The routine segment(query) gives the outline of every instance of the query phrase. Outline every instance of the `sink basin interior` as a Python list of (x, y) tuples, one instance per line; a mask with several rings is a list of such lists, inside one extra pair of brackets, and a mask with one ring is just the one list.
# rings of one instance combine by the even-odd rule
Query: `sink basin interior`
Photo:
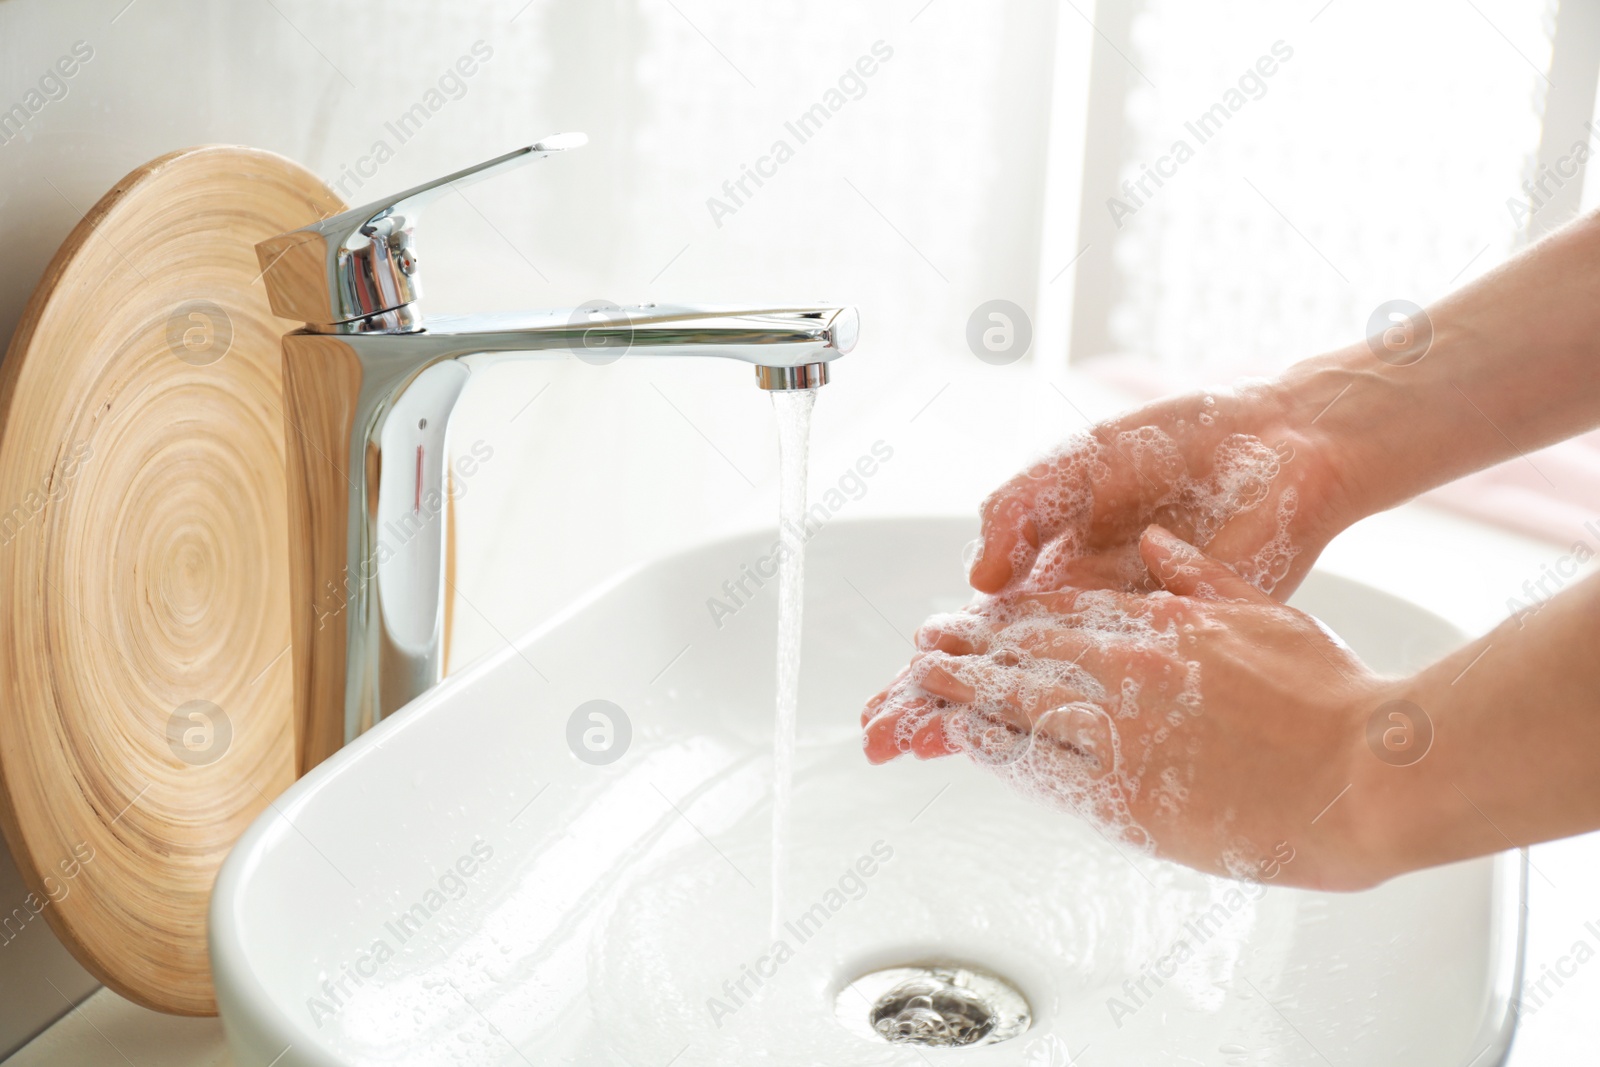
[[(772, 548), (771, 534), (718, 543), (635, 572), (507, 651), (474, 666), (374, 730), (291, 789), (243, 840), (219, 879), (211, 929), (218, 992), (234, 1051), (286, 1064), (917, 1064), (943, 1055), (974, 1064), (1398, 1064), (1449, 1067), (1498, 1063), (1519, 949), (1520, 861), (1512, 855), (1427, 871), (1354, 896), (1247, 887), (1125, 852), (1083, 822), (1031, 804), (964, 759), (869, 767), (859, 751), (859, 707), (911, 653), (908, 635), (925, 615), (966, 602), (959, 559), (972, 524), (947, 518), (830, 525), (811, 541), (788, 905), (778, 944), (769, 936), (770, 772), (776, 581), (716, 621), (707, 602)], [(1014, 1039), (952, 1051), (893, 1046), (839, 1022), (841, 992), (868, 972), (920, 963), (966, 965), (1001, 978), (1025, 998), (1032, 1019)], [(1379, 670), (1413, 669), (1459, 640), (1447, 624), (1411, 606), (1336, 577), (1314, 574), (1298, 597)], [(632, 729), (626, 753), (605, 766), (579, 760), (568, 746), (568, 720), (579, 705), (601, 698), (623, 709)]]

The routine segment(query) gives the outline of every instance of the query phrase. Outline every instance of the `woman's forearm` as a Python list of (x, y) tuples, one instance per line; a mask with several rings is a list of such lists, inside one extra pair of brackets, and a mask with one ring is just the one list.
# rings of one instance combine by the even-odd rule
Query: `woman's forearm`
[(1432, 745), (1418, 760), (1373, 758), (1352, 790), (1389, 861), (1401, 871), (1600, 829), (1600, 614), (1600, 575), (1596, 575), (1522, 614), (1396, 688), (1396, 698), (1410, 702), (1427, 718), (1395, 727), (1432, 730)]
[(1291, 367), (1282, 380), (1284, 393), (1302, 421), (1343, 459), (1353, 519), (1383, 510), (1468, 473), (1516, 457), (1600, 425), (1600, 219), (1588, 215), (1427, 309), (1432, 339), (1421, 359), (1412, 351), (1388, 349), (1365, 341)]

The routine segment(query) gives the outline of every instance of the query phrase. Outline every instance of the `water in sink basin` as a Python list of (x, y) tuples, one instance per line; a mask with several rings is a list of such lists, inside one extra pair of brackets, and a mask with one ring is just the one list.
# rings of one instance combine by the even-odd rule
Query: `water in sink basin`
[[(1007, 978), (1034, 1006), (1039, 1023), (1009, 1044), (962, 1051), (972, 1064), (1065, 1064), (1088, 1043), (1113, 1048), (1119, 1031), (1188, 1016), (1199, 1048), (1219, 1049), (1231, 1033), (1273, 1031), (1270, 1009), (1236, 976), (1281, 972), (1295, 924), (1316, 919), (1292, 893), (1267, 893), (1122, 852), (1087, 825), (1031, 805), (995, 779), (958, 764), (867, 768), (853, 743), (804, 749), (796, 778), (789, 901), (777, 942), (769, 933), (767, 753), (695, 742), (640, 752), (636, 772), (617, 781), (589, 814), (600, 825), (647, 804), (656, 786), (700, 775), (702, 786), (676, 803), (684, 818), (661, 822), (656, 804), (630, 829), (612, 825), (619, 853), (632, 856), (603, 897), (570, 902), (552, 881), (572, 851), (553, 856), (556, 870), (529, 871), (463, 929), (438, 926), (403, 947), (418, 969), (400, 980), (364, 985), (338, 1015), (336, 1045), (356, 1063), (378, 1063), (403, 1050), (409, 1063), (501, 1063), (505, 1044), (477, 1014), (518, 1021), (518, 1046), (564, 1050), (560, 1063), (662, 1064), (661, 1050), (681, 1053), (674, 1067), (767, 1062), (840, 1066), (921, 1063), (918, 1051), (866, 1041), (834, 1019), (835, 994), (864, 972), (917, 960), (969, 962)], [(593, 1020), (575, 1014), (557, 976), (583, 974)], [(1238, 1064), (1317, 1062), (1276, 1052), (1269, 1059), (1237, 1059)], [(592, 842), (595, 826), (573, 825), (573, 837)]]
[[(913, 961), (969, 963), (1003, 976), (1044, 1013), (1039, 1025), (1009, 1044), (963, 1051), (973, 1064), (1070, 1063), (1049, 1050), (1079, 1051), (1143, 1013), (1146, 1021), (1182, 1011), (1210, 1019), (1220, 1037), (1227, 1016), (1267, 1010), (1233, 980), (1248, 951), (1258, 967), (1275, 971), (1283, 938), (1269, 938), (1252, 948), (1249, 935), (1264, 923), (1288, 930), (1296, 920), (1292, 900), (1125, 855), (1084, 823), (1055, 817), (967, 767), (867, 769), (849, 745), (809, 752), (797, 781), (789, 904), (776, 942), (767, 936), (765, 901), (744, 878), (765, 853), (764, 822), (751, 818), (718, 835), (716, 863), (691, 841), (637, 870), (610, 910), (591, 958), (591, 987), (609, 1055), (628, 1063), (648, 1063), (654, 1049), (684, 1049), (680, 1064), (806, 1063), (845, 1066), (923, 1062), (919, 1050), (886, 1047), (839, 1026), (834, 1009), (836, 991), (865, 972)], [(687, 815), (692, 819), (726, 799), (710, 792)]]
[[(1034, 804), (965, 759), (866, 766), (855, 721), (861, 698), (903, 661), (910, 626), (965, 599), (958, 582), (933, 583), (972, 535), (969, 521), (909, 520), (829, 525), (808, 544), (806, 653), (800, 710), (785, 951), (775, 951), (768, 924), (776, 589), (716, 627), (704, 605), (726, 576), (771, 549), (771, 532), (689, 552), (644, 570), (494, 661), (469, 669), (302, 780), (246, 835), (219, 880), (212, 925), (218, 991), (237, 1062), (302, 1067), (390, 1063), (674, 1067), (928, 1063), (939, 1058), (1041, 1067), (1346, 1064), (1463, 1067), (1504, 1036), (1520, 899), (1513, 860), (1485, 860), (1406, 877), (1367, 895), (1336, 896), (1273, 888), (1254, 901), (1235, 883), (1199, 875), (1114, 846), (1088, 825)], [(835, 1002), (856, 977), (917, 962), (966, 964), (1006, 979), (1028, 1000), (1032, 1028), (1004, 1043), (949, 1052), (890, 1046), (839, 1023)], [(1443, 622), (1373, 591), (1314, 574), (1301, 599), (1380, 670), (1400, 670), (1457, 639)], [(634, 746), (616, 763), (591, 767), (567, 750), (563, 730), (571, 709), (600, 696), (624, 705), (634, 723)], [(421, 901), (433, 915), (402, 940), (390, 927)], [(469, 868), (432, 901), (443, 871)]]

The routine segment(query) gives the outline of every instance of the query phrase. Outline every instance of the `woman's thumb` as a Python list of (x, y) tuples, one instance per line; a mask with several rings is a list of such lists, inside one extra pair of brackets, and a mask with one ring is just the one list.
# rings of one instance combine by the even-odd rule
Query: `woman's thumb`
[(1211, 557), (1159, 525), (1150, 525), (1145, 530), (1139, 544), (1140, 554), (1148, 570), (1164, 589), (1174, 594), (1206, 599), (1261, 600), (1264, 595), (1225, 564)]

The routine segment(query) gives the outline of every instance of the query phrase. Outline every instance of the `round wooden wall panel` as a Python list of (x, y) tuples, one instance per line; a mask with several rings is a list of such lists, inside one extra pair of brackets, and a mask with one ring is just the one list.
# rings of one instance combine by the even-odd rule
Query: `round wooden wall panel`
[(83, 965), (110, 988), (147, 1007), (180, 1014), (216, 1013), (206, 945), (207, 904), (219, 866), (240, 834), (295, 777), (280, 336), (298, 326), (270, 314), (254, 244), (343, 209), (317, 177), (281, 156), (246, 148), (216, 145), (173, 153), (131, 173), (91, 210), (58, 252), (26, 308), (0, 372), (0, 825), (30, 889), (26, 922), (47, 921)]

